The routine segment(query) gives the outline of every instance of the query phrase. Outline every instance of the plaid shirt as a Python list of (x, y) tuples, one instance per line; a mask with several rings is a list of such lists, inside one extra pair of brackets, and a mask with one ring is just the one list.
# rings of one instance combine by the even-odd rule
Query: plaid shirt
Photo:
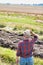
[(26, 58), (27, 57), (31, 57), (32, 56), (33, 46), (36, 40), (37, 40), (37, 36), (34, 36), (34, 38), (30, 40), (31, 39), (27, 40), (24, 40), (20, 42), (19, 41), (17, 52), (17, 54), (15, 55)]

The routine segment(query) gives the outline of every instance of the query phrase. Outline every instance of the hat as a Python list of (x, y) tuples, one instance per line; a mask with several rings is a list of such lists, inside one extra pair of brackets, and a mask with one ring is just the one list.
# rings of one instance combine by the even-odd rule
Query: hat
[(31, 35), (30, 30), (25, 30), (23, 33), (23, 35), (25, 35), (29, 37)]

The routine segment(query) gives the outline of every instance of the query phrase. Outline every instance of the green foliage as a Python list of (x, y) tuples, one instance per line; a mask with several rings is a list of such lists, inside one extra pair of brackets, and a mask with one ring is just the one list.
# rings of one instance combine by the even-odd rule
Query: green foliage
[(23, 29), (21, 25), (14, 25), (16, 26), (12, 29), (15, 30), (22, 30)]
[(11, 27), (13, 27), (13, 31), (18, 30), (24, 30), (29, 29), (33, 31), (38, 34), (43, 35), (43, 23), (37, 22), (35, 21), (38, 20), (43, 20), (43, 15), (39, 16), (35, 15), (36, 16), (24, 15), (17, 13), (10, 14), (12, 13), (9, 14), (7, 12), (6, 14), (2, 13), (4, 14), (0, 14), (0, 20), (1, 26), (0, 27), (3, 27), (5, 25)]
[(35, 60), (34, 65), (43, 65), (43, 59), (37, 58), (35, 58), (34, 60), (34, 62)]
[(5, 62), (0, 59), (0, 65), (12, 65), (9, 63)]
[(10, 62), (14, 63), (17, 61), (15, 61), (16, 57), (16, 52), (12, 50), (0, 47), (0, 57), (5, 61), (3, 62), (7, 62), (12, 63)]
[(0, 24), (0, 28), (4, 28), (5, 26), (6, 25)]
[(43, 35), (43, 31), (40, 31), (40, 34)]

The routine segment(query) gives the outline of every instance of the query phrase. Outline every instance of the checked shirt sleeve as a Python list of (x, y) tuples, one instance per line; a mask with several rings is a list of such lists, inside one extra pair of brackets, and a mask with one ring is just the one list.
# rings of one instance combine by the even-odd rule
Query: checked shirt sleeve
[(38, 37), (37, 35), (34, 35), (34, 38), (32, 38), (32, 43), (35, 43), (37, 41)]
[(34, 35), (34, 42), (37, 41), (38, 37), (37, 35)]
[(21, 55), (21, 47), (19, 42), (18, 46), (16, 55), (19, 56)]

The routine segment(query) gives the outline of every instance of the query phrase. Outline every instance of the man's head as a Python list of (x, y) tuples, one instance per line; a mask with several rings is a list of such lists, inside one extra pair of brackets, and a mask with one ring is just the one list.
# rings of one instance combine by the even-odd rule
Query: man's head
[(26, 30), (23, 32), (24, 38), (28, 38), (27, 39), (31, 36), (31, 31), (30, 30)]

